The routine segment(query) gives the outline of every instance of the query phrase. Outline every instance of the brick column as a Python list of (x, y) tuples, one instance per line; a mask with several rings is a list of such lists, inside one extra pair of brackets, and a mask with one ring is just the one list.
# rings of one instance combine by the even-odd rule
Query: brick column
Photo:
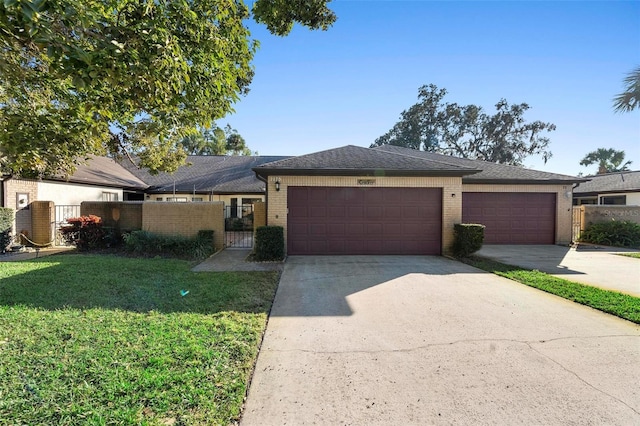
[(31, 213), (32, 233), (31, 240), (39, 245), (46, 245), (52, 242), (52, 229), (55, 218), (55, 209), (53, 201), (35, 201), (30, 204)]

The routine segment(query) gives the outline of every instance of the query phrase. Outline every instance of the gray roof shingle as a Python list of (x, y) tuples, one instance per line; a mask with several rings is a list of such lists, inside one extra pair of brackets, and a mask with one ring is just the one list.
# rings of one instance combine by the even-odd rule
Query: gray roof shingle
[(479, 172), (477, 168), (471, 166), (456, 164), (440, 159), (431, 159), (349, 145), (342, 147), (290, 158), (262, 165), (254, 168), (257, 173), (263, 175), (276, 174), (300, 174), (345, 175), (452, 175), (460, 176)]
[(531, 182), (540, 183), (561, 183), (582, 182), (584, 179), (571, 176), (528, 169), (522, 167), (495, 163), (485, 161), (468, 159), (396, 146), (390, 145), (385, 145), (373, 148), (375, 150), (427, 159), (433, 161), (445, 161), (452, 164), (482, 170), (478, 173), (462, 177), (463, 183), (527, 183)]
[(589, 177), (590, 181), (581, 183), (574, 189), (574, 195), (581, 195), (605, 193), (640, 191), (640, 171), (627, 171), (598, 175)]
[(262, 164), (288, 158), (283, 156), (187, 156), (186, 165), (182, 166), (173, 174), (165, 173), (153, 175), (145, 169), (139, 169), (128, 161), (120, 163), (139, 178), (150, 185), (148, 193), (170, 193), (174, 191), (174, 183), (176, 192), (215, 193), (264, 193), (264, 183), (257, 179), (251, 168)]
[(110, 187), (116, 187), (125, 189), (142, 190), (146, 189), (148, 186), (144, 181), (124, 168), (111, 158), (91, 155), (86, 163), (82, 163), (78, 165), (76, 170), (70, 177), (61, 177), (51, 178), (50, 180), (84, 184), (98, 185)]

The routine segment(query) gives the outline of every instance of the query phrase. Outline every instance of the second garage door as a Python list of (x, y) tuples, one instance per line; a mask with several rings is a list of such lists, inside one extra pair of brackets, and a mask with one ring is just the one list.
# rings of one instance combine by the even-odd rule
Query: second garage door
[(490, 193), (464, 192), (463, 197), (463, 223), (478, 223), (486, 225), (484, 244), (555, 244), (556, 193)]
[(314, 254), (441, 254), (442, 203), (442, 192), (440, 188), (362, 188), (340, 187), (288, 187), (287, 250), (290, 255)]

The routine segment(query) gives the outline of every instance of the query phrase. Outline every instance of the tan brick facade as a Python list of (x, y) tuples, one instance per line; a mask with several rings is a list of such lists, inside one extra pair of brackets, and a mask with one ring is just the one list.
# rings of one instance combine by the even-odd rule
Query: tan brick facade
[(15, 210), (15, 217), (13, 229), (13, 234), (17, 241), (21, 232), (29, 236), (29, 239), (33, 235), (31, 207), (27, 205), (18, 205), (18, 194), (26, 194), (30, 203), (38, 199), (38, 182), (34, 180), (11, 178), (3, 182), (5, 186), (5, 190), (3, 193), (3, 204), (4, 206)]
[(263, 202), (253, 203), (254, 222), (253, 220), (254, 232), (258, 227), (267, 225), (266, 214), (266, 204)]
[(32, 229), (31, 241), (39, 246), (47, 246), (53, 244), (53, 227), (55, 219), (55, 212), (54, 203), (50, 201), (34, 201), (30, 204)]
[[(293, 186), (357, 187), (363, 187), (357, 183), (359, 179), (375, 180), (373, 184), (366, 187), (415, 187), (442, 188), (443, 194), (442, 207), (442, 252), (446, 254), (453, 241), (453, 224), (461, 222), (462, 202), (462, 182), (460, 177), (388, 177), (350, 176), (346, 177), (340, 176), (270, 176), (268, 180), (268, 206), (267, 219), (269, 225), (280, 226), (284, 227), (285, 243), (286, 248), (287, 228), (287, 187)], [(280, 182), (280, 190), (276, 192), (275, 185), (276, 180)]]
[(500, 185), (494, 184), (490, 185), (484, 184), (464, 184), (462, 187), (463, 192), (556, 192), (556, 244), (569, 244), (572, 240), (572, 187), (570, 184), (564, 185)]
[(106, 226), (115, 228), (121, 231), (129, 231), (142, 229), (142, 206), (143, 202), (81, 202), (81, 215), (86, 216), (93, 215), (101, 217), (103, 224)]
[[(454, 238), (453, 225), (462, 221), (462, 192), (556, 192), (556, 244), (567, 244), (571, 242), (572, 211), (572, 185), (510, 185), (462, 184), (461, 177), (378, 177), (304, 176), (269, 176), (268, 182), (267, 221), (269, 225), (283, 226), (285, 234), (285, 247), (287, 235), (287, 195), (289, 186), (358, 187), (358, 179), (374, 179), (374, 184), (367, 187), (413, 187), (442, 188), (442, 254), (448, 254)], [(280, 182), (280, 190), (276, 192), (275, 181)]]
[(214, 230), (214, 245), (215, 249), (222, 249), (224, 242), (224, 202), (183, 203), (165, 202), (142, 203), (142, 229), (154, 233), (164, 235), (180, 235), (188, 237), (195, 237), (200, 230)]

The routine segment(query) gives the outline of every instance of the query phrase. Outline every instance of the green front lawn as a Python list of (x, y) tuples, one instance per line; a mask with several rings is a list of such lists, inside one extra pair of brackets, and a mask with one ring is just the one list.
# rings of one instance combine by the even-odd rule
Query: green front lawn
[(187, 261), (160, 259), (138, 259), (108, 256), (70, 254), (43, 258), (35, 261), (0, 263), (0, 424), (101, 425), (114, 424), (173, 425), (229, 424), (238, 418), (278, 280), (277, 272), (223, 273), (193, 273)]
[(640, 298), (613, 291), (606, 290), (566, 280), (535, 270), (530, 270), (511, 265), (503, 264), (489, 259), (478, 257), (472, 257), (463, 261), (478, 268), (513, 280), (564, 298), (602, 311), (636, 323), (640, 324)]
[(630, 252), (626, 253), (618, 253), (618, 255), (628, 257), (636, 258), (640, 259), (640, 253), (636, 252)]

